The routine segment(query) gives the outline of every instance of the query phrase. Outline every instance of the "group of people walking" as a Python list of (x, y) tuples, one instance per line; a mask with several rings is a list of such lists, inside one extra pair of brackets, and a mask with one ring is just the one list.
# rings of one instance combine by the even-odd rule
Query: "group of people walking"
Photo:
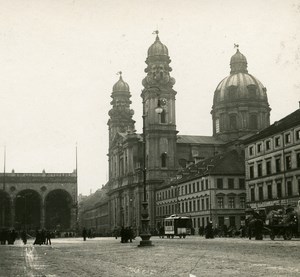
[[(47, 244), (51, 245), (51, 236), (52, 236), (50, 231), (48, 229), (47, 231), (43, 229), (40, 231), (41, 230), (36, 230), (35, 239), (34, 243), (33, 244), (35, 245), (37, 244), (42, 245), (42, 244), (49, 245)], [(26, 244), (25, 242), (24, 244)]]
[(11, 245), (14, 244), (15, 241), (18, 236), (18, 234), (14, 229), (10, 230), (6, 229), (2, 229), (1, 231), (0, 229), (0, 241), (1, 245), (5, 245), (6, 243)]
[[(16, 239), (20, 238), (25, 246), (27, 243), (27, 238), (32, 236), (30, 236), (25, 230), (20, 230), (22, 231), (18, 232), (13, 229), (9, 230), (10, 229), (4, 229), (0, 230), (0, 244), (4, 246), (7, 242), (8, 245), (12, 245), (15, 243)], [(40, 245), (44, 244), (47, 245), (51, 245), (51, 237), (53, 237), (53, 233), (48, 230), (47, 230), (41, 229), (43, 230), (36, 230), (35, 233), (35, 239), (33, 244), (36, 245), (36, 244)]]
[(136, 236), (134, 229), (133, 230), (132, 226), (126, 227), (122, 226), (121, 229), (117, 227), (115, 227), (113, 231), (113, 237), (114, 235), (115, 239), (118, 239), (119, 235), (121, 238), (121, 243), (125, 243), (132, 242), (132, 240), (134, 240)]

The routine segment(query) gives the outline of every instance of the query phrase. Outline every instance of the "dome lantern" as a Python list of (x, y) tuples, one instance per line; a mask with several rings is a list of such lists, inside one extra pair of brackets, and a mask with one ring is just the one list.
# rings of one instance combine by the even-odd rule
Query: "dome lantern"
[(231, 57), (230, 64), (231, 71), (230, 74), (243, 73), (248, 73), (247, 66), (247, 60), (245, 56), (241, 53), (240, 52), (238, 48), (235, 54)]

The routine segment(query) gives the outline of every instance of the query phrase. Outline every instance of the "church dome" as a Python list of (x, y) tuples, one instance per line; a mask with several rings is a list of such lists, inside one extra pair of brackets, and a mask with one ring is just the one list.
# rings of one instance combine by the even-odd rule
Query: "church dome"
[(149, 47), (148, 52), (148, 57), (155, 56), (169, 56), (167, 47), (163, 44), (161, 42), (158, 36), (158, 31), (157, 34), (155, 42)]
[(120, 77), (118, 81), (117, 81), (113, 87), (113, 92), (121, 92), (119, 91), (129, 92), (129, 85), (125, 82), (124, 82), (122, 78), (121, 73), (120, 72)]
[(213, 106), (211, 111), (213, 122), (213, 135), (225, 141), (231, 141), (237, 139), (246, 135), (250, 135), (269, 126), (270, 122), (270, 110), (267, 97), (266, 89), (262, 83), (255, 77), (247, 72), (247, 58), (237, 49), (236, 53), (230, 58), (230, 75), (223, 79), (218, 85), (214, 93)]
[(230, 75), (222, 80), (218, 85), (215, 91), (214, 98), (214, 105), (221, 102), (228, 101), (228, 102), (251, 99), (267, 101), (266, 89), (263, 85), (257, 78), (252, 75), (248, 73), (247, 66), (247, 60), (245, 56), (238, 50), (231, 58), (230, 63), (231, 70)]

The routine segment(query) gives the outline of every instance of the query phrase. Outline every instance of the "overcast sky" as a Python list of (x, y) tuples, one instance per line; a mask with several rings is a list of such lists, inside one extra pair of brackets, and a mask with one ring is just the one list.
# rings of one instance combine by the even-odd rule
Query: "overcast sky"
[[(108, 113), (110, 106), (112, 87), (118, 79), (117, 72), (123, 70), (123, 78), (130, 86), (137, 132), (141, 132), (142, 119), (141, 82), (144, 77), (145, 61), (148, 49), (155, 39), (152, 32), (158, 28), (161, 41), (168, 47), (173, 70), (170, 74), (177, 80), (174, 88), (177, 92), (177, 128), (179, 134), (194, 135), (212, 135), (211, 109), (214, 91), (220, 81), (230, 73), (229, 59), (235, 52), (234, 43), (239, 43), (241, 52), (247, 57), (249, 73), (258, 78), (266, 88), (271, 109), (271, 123), (296, 110), (300, 99), (300, 0), (290, 0), (281, 1), (261, 0), (242, 1), (238, 0), (217, 1), (181, 0), (113, 1), (89, 0), (0, 0), (0, 157), (6, 144), (7, 154), (6, 171), (25, 172), (71, 172), (75, 169), (75, 145), (78, 144), (78, 160), (79, 192), (85, 194), (95, 191), (108, 181), (108, 153)], [(0, 158), (0, 168), (4, 160)]]

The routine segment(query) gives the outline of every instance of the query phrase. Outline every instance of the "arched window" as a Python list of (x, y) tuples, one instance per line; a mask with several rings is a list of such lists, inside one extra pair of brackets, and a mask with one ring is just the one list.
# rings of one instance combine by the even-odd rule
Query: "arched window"
[(257, 115), (250, 115), (249, 126), (250, 129), (257, 129), (258, 127), (258, 120)]
[(166, 112), (164, 108), (162, 112), (160, 115), (160, 119), (161, 123), (166, 123)]
[(216, 124), (215, 122), (216, 126), (215, 125), (216, 128), (216, 133), (219, 133), (220, 131), (220, 119), (218, 118), (216, 118)]
[(237, 119), (236, 115), (230, 115), (230, 119), (229, 117), (230, 121), (230, 129), (232, 130), (236, 130), (237, 128)]
[(161, 167), (164, 167), (162, 168), (167, 167), (167, 154), (165, 151), (163, 154), (162, 152), (161, 159)]

